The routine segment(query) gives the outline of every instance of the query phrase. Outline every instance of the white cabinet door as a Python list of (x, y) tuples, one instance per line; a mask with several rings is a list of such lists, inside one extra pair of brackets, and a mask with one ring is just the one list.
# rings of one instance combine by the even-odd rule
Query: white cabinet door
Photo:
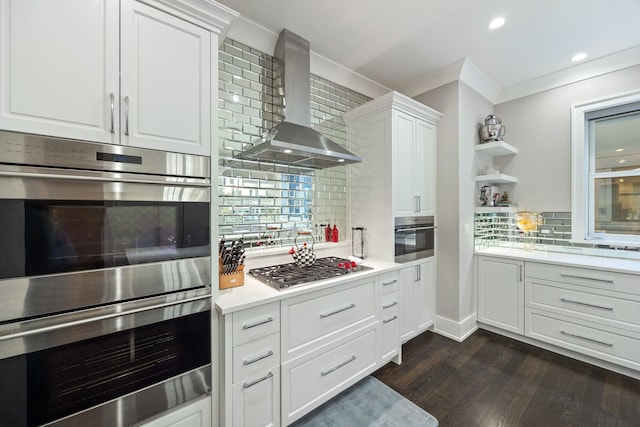
[(254, 378), (249, 378), (233, 385), (233, 427), (257, 427), (280, 426), (280, 367), (276, 366), (267, 370)]
[(416, 162), (414, 169), (415, 183), (415, 191), (418, 201), (417, 215), (422, 216), (435, 216), (435, 190), (436, 174), (435, 170), (436, 142), (436, 127), (424, 121), (416, 119), (416, 136), (415, 153), (414, 157)]
[(478, 321), (490, 325), (513, 332), (523, 334), (524, 330), (524, 266), (523, 262), (490, 257), (478, 256)]
[(405, 342), (410, 339), (423, 332), (428, 328), (433, 325), (435, 314), (435, 265), (434, 258), (429, 258), (418, 263), (400, 270), (400, 334), (401, 342)]
[(416, 266), (417, 270), (418, 280), (416, 283), (415, 297), (416, 311), (415, 319), (417, 332), (421, 333), (429, 327), (433, 325), (435, 314), (435, 265), (434, 258), (430, 258), (420, 263)]
[(212, 424), (212, 398), (209, 396), (202, 398), (192, 403), (188, 403), (167, 414), (147, 423), (144, 423), (140, 426), (147, 427), (210, 427)]
[(121, 111), (122, 143), (139, 147), (204, 155), (210, 155), (211, 121), (210, 117), (211, 103), (211, 37), (210, 32), (197, 26), (135, 1), (122, 1), (121, 40)]
[(416, 215), (417, 209), (417, 195), (415, 192), (415, 183), (416, 179), (415, 170), (415, 147), (416, 133), (415, 118), (407, 114), (395, 110), (393, 119), (394, 125), (393, 136), (394, 152), (393, 156), (394, 160), (395, 180), (395, 212), (396, 216), (412, 216)]
[(399, 278), (400, 284), (399, 288), (400, 308), (400, 338), (401, 342), (405, 342), (416, 335), (417, 331), (417, 326), (415, 308), (416, 304), (415, 295), (417, 276), (417, 271), (415, 265), (401, 269), (399, 273)]
[[(0, 129), (111, 143), (118, 140), (118, 58), (119, 46), (118, 27), (119, 23), (118, 2), (109, 0), (59, 0), (55, 1), (27, 0), (0, 0)], [(113, 111), (111, 100), (113, 95)]]

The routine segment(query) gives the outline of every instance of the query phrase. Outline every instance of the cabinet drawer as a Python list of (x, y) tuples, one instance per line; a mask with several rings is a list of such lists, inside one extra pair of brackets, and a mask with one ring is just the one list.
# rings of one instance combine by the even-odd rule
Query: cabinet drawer
[(397, 292), (399, 288), (399, 282), (398, 273), (399, 272), (395, 271), (391, 273), (382, 274), (379, 278), (379, 291), (380, 295), (392, 292)]
[(250, 378), (233, 384), (232, 389), (233, 398), (232, 411), (232, 425), (235, 427), (280, 427), (280, 367), (276, 366), (267, 370), (263, 370)]
[(283, 302), (283, 321), (286, 325), (283, 329), (282, 341), (283, 347), (283, 356), (286, 360), (293, 352), (312, 345), (316, 348), (329, 341), (346, 335), (368, 321), (374, 322), (376, 310), (375, 289), (375, 280), (363, 282), (341, 291), (330, 290), (321, 294), (315, 293), (305, 295)]
[(287, 421), (293, 421), (330, 398), (351, 384), (352, 380), (359, 378), (375, 367), (376, 343), (375, 328), (333, 349), (313, 358), (300, 358), (292, 363), (283, 365), (283, 386), (282, 390), (283, 418)]
[(559, 316), (544, 314), (528, 309), (527, 314), (528, 318), (526, 335), (530, 337), (584, 354), (601, 359), (633, 369), (640, 370), (640, 340), (632, 337), (599, 329), (592, 324), (579, 324)]
[(545, 282), (535, 279), (528, 279), (526, 285), (526, 302), (529, 307), (550, 310), (569, 315), (577, 316), (584, 319), (617, 327), (623, 327), (640, 332), (640, 301), (635, 301), (557, 287), (553, 286), (553, 282)]
[(398, 314), (399, 308), (399, 296), (398, 291), (394, 293), (390, 293), (385, 295), (380, 296), (380, 304), (381, 312), (382, 319), (388, 318), (391, 315)]
[(397, 309), (395, 313), (383, 313), (383, 316), (381, 320), (382, 324), (380, 333), (381, 335), (380, 340), (382, 348), (380, 352), (382, 361), (385, 362), (397, 355), (400, 346), (399, 331), (399, 318), (398, 318)]
[(233, 313), (233, 326), (233, 345), (236, 346), (258, 338), (266, 336), (280, 331), (280, 307), (279, 302), (274, 302)]
[(243, 344), (233, 348), (233, 383), (245, 380), (263, 371), (268, 367), (275, 366), (280, 364), (280, 333), (275, 333)]
[(640, 276), (629, 274), (590, 269), (531, 262), (526, 262), (525, 273), (528, 278), (535, 278), (569, 284), (599, 289), (619, 292), (623, 292), (636, 295), (640, 295), (640, 287), (637, 285), (640, 280)]

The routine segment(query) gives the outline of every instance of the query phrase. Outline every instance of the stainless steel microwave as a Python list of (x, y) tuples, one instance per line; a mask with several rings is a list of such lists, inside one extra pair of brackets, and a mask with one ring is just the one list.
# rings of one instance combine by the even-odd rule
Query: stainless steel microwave
[(395, 241), (395, 261), (401, 263), (434, 256), (435, 252), (435, 248), (434, 243), (435, 239), (435, 225), (433, 216), (420, 216), (418, 217), (399, 217), (395, 218), (395, 231), (394, 235)]

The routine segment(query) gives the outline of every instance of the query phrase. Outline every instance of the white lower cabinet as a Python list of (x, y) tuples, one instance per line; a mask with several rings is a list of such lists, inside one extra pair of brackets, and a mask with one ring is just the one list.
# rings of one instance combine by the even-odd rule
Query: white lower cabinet
[(376, 366), (376, 329), (371, 329), (342, 344), (325, 349), (300, 357), (288, 362), (283, 363), (282, 411), (283, 417), (283, 425), (287, 425), (301, 417), (371, 372)]
[(273, 366), (251, 376), (233, 385), (233, 426), (257, 427), (280, 426), (280, 366)]
[(400, 338), (403, 343), (423, 332), (434, 324), (435, 310), (435, 258), (433, 257), (412, 264), (404, 268), (399, 271), (399, 287), (400, 311), (399, 318)]
[(477, 309), (479, 322), (513, 332), (524, 334), (524, 262), (513, 260), (483, 256), (478, 256), (477, 263), (478, 304)]
[(640, 276), (632, 274), (601, 270), (575, 265), (570, 266), (557, 263), (548, 263), (478, 255), (478, 322), (525, 336), (540, 343), (550, 344), (559, 351), (563, 349), (570, 350), (568, 354), (576, 357), (589, 356), (586, 360), (640, 379)]
[(140, 427), (210, 427), (212, 424), (212, 397), (209, 396), (189, 402), (165, 415), (154, 419), (152, 421), (141, 424)]
[(391, 360), (399, 362), (401, 355), (399, 332), (400, 308), (398, 271), (370, 276), (338, 285), (286, 297), (279, 301), (256, 306), (224, 315), (221, 326), (221, 345), (223, 349), (221, 380), (221, 426), (226, 427), (259, 427), (289, 425)]
[(394, 361), (400, 363), (400, 347), (399, 324), (400, 326), (399, 309), (400, 305), (398, 271), (394, 272), (381, 276), (379, 280), (379, 310), (381, 323), (380, 328), (380, 336), (378, 353), (380, 356), (380, 362), (383, 364), (397, 357)]

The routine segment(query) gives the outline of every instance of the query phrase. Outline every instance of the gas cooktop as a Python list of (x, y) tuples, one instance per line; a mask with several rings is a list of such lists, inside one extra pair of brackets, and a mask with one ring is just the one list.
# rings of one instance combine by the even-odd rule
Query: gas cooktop
[(284, 264), (251, 269), (249, 273), (261, 281), (279, 290), (320, 280), (341, 276), (347, 274), (356, 274), (360, 272), (373, 269), (370, 267), (358, 265), (356, 271), (349, 268), (344, 268), (347, 263), (351, 267), (351, 261), (347, 259), (336, 257), (325, 257), (318, 258), (314, 264), (310, 266), (301, 267), (294, 263)]

